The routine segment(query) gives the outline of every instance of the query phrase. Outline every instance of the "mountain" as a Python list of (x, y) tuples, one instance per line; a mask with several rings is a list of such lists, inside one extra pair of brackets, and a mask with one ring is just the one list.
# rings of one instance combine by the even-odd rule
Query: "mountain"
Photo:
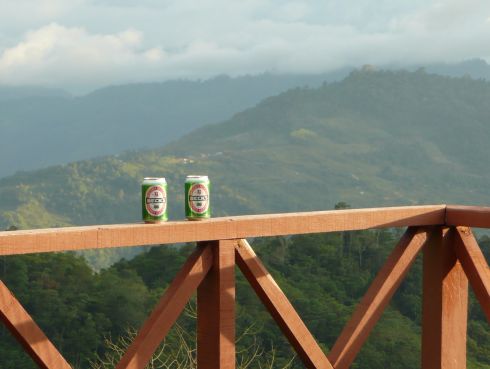
[(16, 171), (33, 169), (132, 150), (146, 148), (159, 147), (202, 125), (227, 119), (236, 113), (256, 104), (266, 97), (277, 94), (297, 86), (319, 86), (323, 81), (343, 78), (349, 72), (342, 70), (334, 73), (317, 75), (279, 75), (267, 74), (234, 78), (223, 76), (204, 81), (172, 81), (107, 87), (81, 97), (71, 97), (56, 90), (29, 88), (0, 87), (0, 177), (12, 174)]
[(470, 77), (476, 79), (481, 79), (490, 80), (490, 65), (483, 59), (476, 58), (474, 59), (466, 60), (461, 62), (452, 64), (446, 63), (433, 64), (426, 67), (426, 70), (431, 73), (433, 73), (450, 76), (457, 77), (461, 77), (465, 76)]
[(38, 98), (48, 97), (69, 98), (71, 94), (61, 89), (49, 88), (34, 86), (12, 86), (0, 85), (0, 101), (9, 101), (21, 99)]
[(267, 99), (221, 123), (204, 126), (160, 149), (133, 152), (17, 174), (0, 180), (0, 225), (3, 229), (13, 225), (23, 228), (83, 224), (131, 222), (140, 220), (140, 180), (146, 176), (165, 176), (169, 184), (169, 214), (171, 219), (181, 219), (183, 215), (183, 183), (186, 174), (209, 174), (213, 185), (212, 196), (214, 215), (330, 209), (339, 201), (346, 201), (354, 207), (431, 203), (488, 204), (488, 186), (490, 179), (488, 168), (490, 129), (490, 83), (466, 78), (452, 78), (428, 74), (424, 72), (376, 71), (366, 68), (353, 72), (343, 81), (323, 85), (317, 88), (297, 88)]

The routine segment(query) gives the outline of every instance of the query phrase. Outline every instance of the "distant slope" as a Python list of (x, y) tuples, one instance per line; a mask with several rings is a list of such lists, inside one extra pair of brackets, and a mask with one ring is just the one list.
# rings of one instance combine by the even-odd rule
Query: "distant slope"
[(204, 81), (174, 81), (116, 86), (104, 88), (82, 97), (68, 98), (56, 90), (29, 88), (0, 87), (0, 177), (12, 174), (16, 171), (33, 169), (137, 149), (159, 147), (202, 125), (227, 119), (236, 113), (253, 106), (266, 97), (277, 94), (294, 87), (307, 85), (318, 86), (324, 81), (343, 78), (348, 72), (344, 70), (335, 73), (318, 75), (277, 75), (267, 74), (256, 76), (233, 78), (223, 76)]
[(0, 85), (0, 101), (8, 101), (20, 99), (34, 98), (51, 97), (57, 97), (66, 98), (71, 97), (69, 93), (61, 89), (39, 87), (35, 86), (12, 86)]
[(0, 225), (4, 228), (14, 224), (23, 228), (69, 224), (87, 224), (139, 221), (139, 182), (145, 175), (165, 175), (170, 185), (170, 216), (174, 219), (183, 217), (183, 182), (186, 174), (210, 174), (213, 186), (214, 215), (329, 209), (338, 201), (347, 201), (355, 207), (448, 202), (487, 204), (490, 179), (487, 162), (490, 155), (490, 83), (463, 78), (449, 78), (418, 72), (396, 72), (363, 70), (354, 72), (345, 80), (315, 88), (298, 88), (270, 98), (222, 123), (205, 126), (158, 150), (151, 150), (80, 162), (29, 173), (23, 173), (0, 180)]
[(460, 62), (461, 63), (445, 64), (435, 64), (427, 66), (426, 69), (428, 72), (433, 73), (450, 76), (456, 77), (460, 77), (467, 76), (476, 79), (481, 79), (490, 80), (490, 66), (485, 60), (476, 58)]

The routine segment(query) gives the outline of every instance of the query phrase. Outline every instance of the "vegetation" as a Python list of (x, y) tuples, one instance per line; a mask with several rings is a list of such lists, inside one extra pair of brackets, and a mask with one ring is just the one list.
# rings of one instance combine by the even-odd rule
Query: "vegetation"
[(169, 214), (172, 219), (183, 219), (183, 182), (186, 174), (208, 174), (213, 184), (213, 211), (215, 216), (235, 214), (326, 209), (340, 199), (346, 199), (355, 207), (431, 203), (487, 203), (490, 175), (486, 167), (489, 150), (490, 83), (463, 78), (449, 78), (418, 72), (385, 72), (357, 71), (341, 82), (324, 85), (316, 89), (306, 88), (295, 89), (271, 98), (223, 123), (206, 126), (159, 150), (131, 152), (122, 155), (83, 161), (15, 175), (0, 180), (0, 227), (5, 229), (12, 225), (22, 228), (140, 221), (140, 180), (150, 175), (166, 176), (169, 183)]
[[(103, 369), (116, 362), (140, 325), (155, 304), (190, 252), (191, 246), (176, 247), (164, 246), (152, 248), (130, 260), (123, 260), (99, 273), (92, 272), (83, 259), (72, 254), (51, 254), (5, 257), (0, 260), (1, 279), (5, 282), (67, 358), (77, 368)], [(297, 236), (286, 238), (256, 239), (253, 246), (276, 280), (289, 298), (325, 351), (329, 350), (363, 294), (400, 236), (400, 232), (392, 230), (350, 232), (349, 239), (340, 233)], [(417, 261), (360, 353), (352, 368), (373, 369), (384, 368), (409, 369), (420, 368), (421, 275), (421, 259)], [(244, 278), (237, 273), (238, 359), (240, 365), (250, 362), (249, 368), (284, 368), (291, 364), (295, 368), (302, 367), (291, 351), (288, 344)], [(195, 362), (195, 313), (191, 308), (183, 314), (156, 356), (151, 368), (179, 367), (167, 366), (169, 361), (185, 363), (184, 368), (192, 368)], [(490, 330), (485, 317), (475, 300), (471, 297), (468, 350), (470, 369), (490, 368)], [(25, 369), (34, 367), (5, 329), (0, 332), (0, 355), (3, 367)], [(486, 254), (490, 254), (489, 238), (483, 238), (481, 244)]]
[(344, 78), (348, 71), (341, 70), (333, 73), (312, 75), (278, 75), (266, 74), (233, 78), (222, 76), (203, 81), (176, 80), (159, 83), (145, 83), (106, 87), (84, 96), (72, 97), (62, 91), (33, 88), (0, 87), (0, 174), (0, 178), (20, 170), (32, 170), (56, 164), (119, 153), (123, 151), (162, 146), (197, 127), (227, 119), (238, 112), (255, 105), (265, 98), (298, 86), (319, 86), (323, 81)]
[[(463, 78), (456, 79), (431, 75), (422, 72), (380, 72), (363, 70), (354, 72), (344, 81), (315, 88), (298, 88), (269, 99), (223, 123), (206, 126), (161, 149), (133, 152), (17, 174), (0, 180), (0, 229), (10, 229), (140, 221), (140, 179), (150, 175), (166, 176), (169, 186), (169, 214), (172, 219), (183, 219), (183, 182), (186, 174), (209, 174), (213, 185), (212, 200), (214, 215), (327, 209), (339, 199), (347, 199), (353, 207), (429, 203), (487, 203), (490, 176), (485, 164), (489, 156), (490, 83)], [(188, 247), (154, 247), (135, 257), (134, 252), (103, 252), (80, 255), (68, 254), (33, 255), (1, 258), (0, 277), (13, 291), (70, 361), (81, 369), (97, 363), (97, 358), (110, 360), (112, 344), (124, 341), (128, 331), (139, 326), (188, 254)], [(371, 231), (256, 240), (254, 246), (325, 350), (329, 349), (399, 235), (394, 231)], [(421, 264), (419, 259), (360, 354), (353, 368), (415, 368), (419, 366)], [(277, 367), (287, 366), (292, 355), (288, 345), (243, 278), (238, 278), (239, 335), (253, 325), (255, 334), (240, 341), (241, 349), (257, 344), (267, 353), (273, 352)], [(470, 368), (490, 368), (490, 332), (484, 316), (472, 297), (470, 312), (468, 349)], [(0, 356), (5, 367), (22, 369), (33, 367), (3, 329), (0, 333)], [(178, 323), (187, 332), (192, 331), (192, 319), (184, 316)], [(488, 237), (480, 241), (488, 257), (490, 246)], [(112, 263), (122, 256), (131, 259)], [(178, 332), (173, 332), (170, 339), (178, 339)], [(339, 203), (338, 208), (350, 207), (345, 203)]]

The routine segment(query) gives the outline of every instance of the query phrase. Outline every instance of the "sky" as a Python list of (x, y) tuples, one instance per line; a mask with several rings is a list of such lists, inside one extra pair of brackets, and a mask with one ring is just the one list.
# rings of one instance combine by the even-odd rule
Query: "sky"
[(204, 79), (220, 74), (239, 75), (264, 73), (315, 73), (332, 71), (345, 66), (358, 66), (366, 64), (404, 66), (437, 63), (453, 63), (478, 57), (490, 61), (490, 1), (486, 0), (370, 0), (313, 0), (307, 1), (241, 0), (0, 0), (0, 85), (38, 85), (63, 88), (73, 91), (89, 90), (106, 85), (182, 78), (191, 79)]

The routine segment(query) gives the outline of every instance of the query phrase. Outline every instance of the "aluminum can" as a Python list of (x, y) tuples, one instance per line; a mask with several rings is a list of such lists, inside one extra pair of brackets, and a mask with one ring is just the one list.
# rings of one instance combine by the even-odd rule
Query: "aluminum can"
[(201, 176), (191, 175), (186, 177), (185, 186), (185, 215), (188, 220), (201, 220), (211, 218), (210, 195), (210, 182), (208, 176)]
[(144, 223), (156, 223), (163, 222), (168, 220), (167, 211), (167, 184), (165, 178), (158, 178), (148, 177), (143, 180), (141, 189), (142, 195), (142, 215)]

